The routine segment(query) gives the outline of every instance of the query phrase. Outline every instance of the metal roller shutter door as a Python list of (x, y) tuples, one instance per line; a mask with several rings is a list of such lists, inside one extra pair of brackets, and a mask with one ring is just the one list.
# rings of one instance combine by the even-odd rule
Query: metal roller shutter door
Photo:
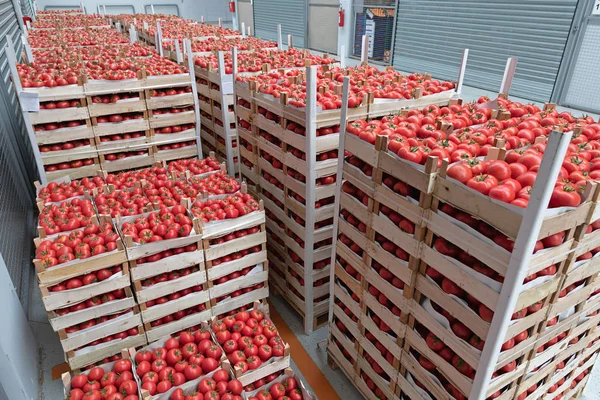
[(418, 71), (429, 72), (434, 76), (443, 79), (456, 79), (460, 63), (462, 48), (470, 48), (465, 84), (493, 91), (499, 90), (506, 61), (508, 57), (518, 57), (518, 64), (511, 91), (512, 95), (539, 101), (548, 101), (552, 93), (578, 0), (527, 0), (489, 0), (467, 1), (400, 0), (397, 19), (393, 63), (397, 69), (408, 72)]
[(281, 24), (282, 28), (283, 43), (287, 43), (287, 35), (293, 35), (293, 42), (295, 47), (305, 47), (306, 17), (306, 11), (307, 5), (306, 0), (254, 0), (254, 32), (255, 36), (270, 40), (277, 40), (277, 24)]
[(11, 82), (9, 66), (5, 50), (8, 36), (12, 39), (17, 55), (22, 51), (20, 19), (21, 15), (20, 9), (15, 9), (16, 1), (0, 0), (0, 189), (0, 252), (6, 263), (9, 272), (25, 310), (27, 310), (29, 290), (29, 278), (32, 268), (31, 260), (32, 240), (35, 230), (33, 192), (32, 182), (37, 178), (35, 163), (21, 114), (19, 103)]

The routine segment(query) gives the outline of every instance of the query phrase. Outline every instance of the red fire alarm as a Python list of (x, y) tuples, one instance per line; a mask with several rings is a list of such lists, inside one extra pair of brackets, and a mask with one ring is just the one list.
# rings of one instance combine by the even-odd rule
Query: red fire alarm
[(339, 12), (338, 21), (338, 25), (339, 27), (343, 27), (344, 25), (344, 21), (345, 17), (343, 8), (340, 7)]
[(230, 1), (229, 4), (229, 10), (231, 13), (235, 13), (235, 3), (234, 1)]

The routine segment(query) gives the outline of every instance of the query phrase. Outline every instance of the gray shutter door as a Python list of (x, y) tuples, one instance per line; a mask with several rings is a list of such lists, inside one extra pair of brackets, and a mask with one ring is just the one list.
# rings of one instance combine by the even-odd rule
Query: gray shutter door
[(12, 0), (0, 0), (0, 195), (0, 252), (5, 261), (12, 279), (25, 310), (27, 310), (29, 275), (32, 269), (31, 258), (32, 237), (35, 231), (33, 192), (33, 181), (38, 178), (34, 158), (21, 114), (19, 103), (11, 82), (9, 66), (5, 50), (8, 36), (12, 39), (17, 55), (22, 53), (21, 30), (19, 22), (21, 11), (14, 8)]
[(428, 72), (440, 79), (457, 79), (458, 72), (463, 48), (469, 48), (470, 52), (465, 79), (466, 85), (494, 91), (499, 90), (507, 57), (519, 58), (511, 91), (512, 95), (538, 101), (548, 101), (552, 93), (578, 0), (484, 0), (468, 1), (400, 0), (398, 10), (393, 61), (394, 67), (405, 72)]
[(254, 0), (253, 4), (254, 8), (254, 35), (268, 40), (277, 40), (277, 24), (282, 24), (282, 29), (283, 43), (287, 44), (287, 35), (293, 35), (293, 43), (295, 47), (305, 47), (306, 17), (306, 9), (307, 5), (306, 0)]

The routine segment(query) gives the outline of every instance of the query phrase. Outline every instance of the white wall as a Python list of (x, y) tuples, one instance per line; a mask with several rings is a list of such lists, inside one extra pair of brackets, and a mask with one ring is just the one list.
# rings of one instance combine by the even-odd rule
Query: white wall
[(0, 384), (2, 388), (0, 398), (4, 397), (13, 400), (26, 400), (38, 398), (38, 348), (32, 332), (3, 259), (0, 254), (0, 303), (2, 307), (2, 322), (0, 326)]
[[(96, 13), (98, 5), (107, 5), (107, 13), (145, 13), (145, 6), (151, 4), (155, 4), (158, 13), (159, 5), (164, 5), (177, 6), (181, 17), (199, 21), (203, 15), (206, 21), (217, 21), (220, 16), (223, 21), (232, 21), (232, 15), (228, 10), (228, 0), (160, 0), (155, 2), (151, 2), (136, 0), (82, 0), (87, 13)], [(42, 10), (46, 9), (79, 7), (79, 0), (37, 0), (37, 7)], [(174, 9), (174, 7), (169, 7), (169, 9)]]

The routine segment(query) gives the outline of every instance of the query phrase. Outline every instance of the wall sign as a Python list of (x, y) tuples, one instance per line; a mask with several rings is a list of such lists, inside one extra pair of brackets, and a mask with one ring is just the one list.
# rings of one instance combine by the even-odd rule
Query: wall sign
[(600, 0), (595, 0), (593, 7), (592, 14), (593, 15), (600, 15)]

